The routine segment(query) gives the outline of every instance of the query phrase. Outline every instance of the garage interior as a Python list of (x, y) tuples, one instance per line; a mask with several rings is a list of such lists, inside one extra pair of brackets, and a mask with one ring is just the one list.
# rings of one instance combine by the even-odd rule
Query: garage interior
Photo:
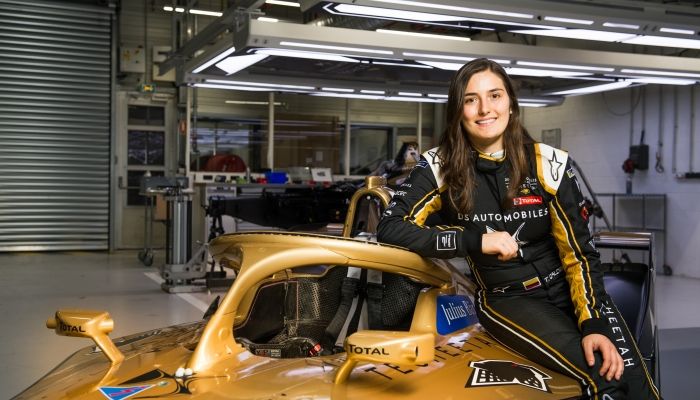
[[(10, 324), (0, 335), (0, 398), (13, 397), (87, 342), (57, 337), (43, 325), (58, 307), (108, 309), (117, 323), (112, 337), (200, 319), (219, 291), (164, 280), (163, 265), (181, 265), (195, 259), (212, 232), (213, 219), (204, 212), (211, 196), (231, 196), (229, 188), (275, 178), (280, 171), (286, 179), (335, 183), (362, 179), (394, 156), (404, 142), (416, 141), (422, 152), (436, 146), (442, 132), (448, 81), (456, 69), (471, 59), (488, 56), (502, 64), (518, 85), (525, 125), (534, 138), (567, 150), (585, 174), (608, 220), (592, 218), (593, 230), (614, 229), (654, 232), (657, 323), (660, 338), (661, 392), (665, 399), (683, 399), (700, 388), (690, 369), (700, 355), (700, 294), (700, 178), (700, 140), (696, 140), (700, 70), (700, 5), (697, 1), (631, 0), (501, 0), (479, 1), (304, 0), (296, 1), (252, 0), (0, 0), (0, 259), (0, 310)], [(259, 229), (259, 224), (226, 216), (221, 227), (227, 232)], [(143, 187), (150, 183), (178, 188), (172, 199)], [(210, 166), (216, 157), (237, 163), (228, 170)], [(187, 204), (179, 218), (175, 207)]]

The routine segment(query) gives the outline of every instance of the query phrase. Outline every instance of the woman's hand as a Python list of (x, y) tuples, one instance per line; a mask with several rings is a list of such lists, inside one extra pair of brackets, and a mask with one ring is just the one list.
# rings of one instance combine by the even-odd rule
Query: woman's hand
[(492, 255), (497, 254), (500, 261), (506, 261), (511, 259), (517, 257), (519, 247), (514, 238), (509, 233), (501, 231), (488, 233), (482, 235), (482, 253)]
[(624, 370), (624, 363), (617, 349), (607, 336), (599, 334), (589, 334), (582, 338), (582, 347), (584, 351), (584, 355), (589, 367), (594, 366), (594, 351), (599, 351), (603, 359), (603, 363), (599, 372), (600, 376), (605, 375), (607, 381), (610, 381), (613, 377), (618, 381), (622, 375)]

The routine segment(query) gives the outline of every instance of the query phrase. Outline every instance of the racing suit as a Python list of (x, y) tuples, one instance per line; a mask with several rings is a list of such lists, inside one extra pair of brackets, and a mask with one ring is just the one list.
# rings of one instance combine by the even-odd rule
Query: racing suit
[[(481, 323), (497, 340), (533, 361), (577, 379), (591, 399), (659, 399), (659, 393), (653, 384), (632, 336), (615, 306), (605, 291), (598, 253), (594, 247), (587, 222), (588, 217), (580, 189), (566, 152), (540, 143), (525, 144), (529, 169), (511, 205), (503, 207), (510, 181), (505, 157), (497, 160), (481, 153), (476, 157), (474, 207), (468, 215), (456, 211), (448, 197), (448, 190), (440, 171), (441, 161), (436, 148), (425, 152), (406, 180), (395, 193), (378, 226), (378, 240), (408, 248), (425, 257), (449, 258), (465, 256), (479, 288), (476, 294), (477, 312)], [(604, 334), (616, 345), (626, 365), (621, 381), (613, 379), (609, 382), (599, 375), (602, 359), (597, 351), (595, 365), (588, 368), (581, 345), (582, 337), (592, 333)], [(497, 256), (481, 253), (481, 234), (506, 230), (519, 244), (518, 257), (507, 261), (499, 261)], [(447, 225), (426, 226), (426, 218), (436, 212)]]

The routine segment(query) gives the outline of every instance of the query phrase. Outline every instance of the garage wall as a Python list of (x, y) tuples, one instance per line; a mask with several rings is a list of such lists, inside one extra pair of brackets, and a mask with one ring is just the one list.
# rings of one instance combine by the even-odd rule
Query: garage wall
[[(664, 85), (662, 94), (663, 110), (659, 111), (659, 86), (649, 84), (646, 88), (646, 142), (650, 148), (650, 166), (648, 171), (636, 171), (633, 175), (633, 193), (665, 193), (667, 197), (667, 248), (666, 261), (673, 269), (675, 274), (700, 278), (700, 206), (700, 180), (678, 180), (672, 170), (673, 151), (674, 114), (678, 113), (677, 157), (676, 162), (678, 174), (688, 172), (690, 168), (691, 127), (695, 126), (694, 155), (693, 163), (695, 171), (700, 170), (700, 122), (696, 121), (691, 125), (690, 92), (694, 90), (697, 97), (695, 115), (699, 117), (700, 93), (696, 87), (678, 86), (678, 109), (674, 110), (673, 87)], [(641, 136), (643, 100), (640, 96), (640, 88), (567, 98), (562, 106), (538, 109), (526, 109), (525, 116), (526, 125), (535, 138), (540, 139), (542, 129), (560, 128), (562, 133), (562, 145), (580, 165), (597, 193), (626, 193), (626, 176), (621, 167), (629, 152), (631, 120), (633, 124), (634, 144), (638, 144)], [(617, 205), (618, 223), (631, 224), (638, 220), (641, 211), (639, 202), (625, 200)], [(662, 226), (663, 220), (659, 203), (647, 205), (646, 218), (651, 226)], [(659, 136), (659, 116), (661, 116), (662, 158), (665, 172), (657, 172), (654, 168)], [(660, 235), (657, 262), (660, 266), (664, 258), (662, 251), (664, 237)], [(605, 204), (601, 198), (602, 205), (610, 209), (611, 203)], [(631, 107), (635, 118), (629, 117)]]

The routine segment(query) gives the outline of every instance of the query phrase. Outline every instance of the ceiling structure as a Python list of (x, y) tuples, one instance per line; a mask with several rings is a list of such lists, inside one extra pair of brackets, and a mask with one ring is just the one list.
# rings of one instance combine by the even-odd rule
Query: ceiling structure
[[(500, 0), (478, 1), (454, 0), (303, 0), (297, 1), (241, 0), (232, 2), (220, 16), (161, 65), (161, 72), (176, 66), (179, 83), (202, 87), (245, 90), (295, 92), (316, 95), (411, 101), (445, 102), (449, 80), (456, 69), (473, 58), (488, 57), (500, 63), (519, 85), (521, 104), (535, 106), (558, 104), (567, 96), (648, 84), (691, 85), (700, 82), (700, 3), (687, 2), (588, 0)], [(183, 7), (182, 12), (197, 12)]]

